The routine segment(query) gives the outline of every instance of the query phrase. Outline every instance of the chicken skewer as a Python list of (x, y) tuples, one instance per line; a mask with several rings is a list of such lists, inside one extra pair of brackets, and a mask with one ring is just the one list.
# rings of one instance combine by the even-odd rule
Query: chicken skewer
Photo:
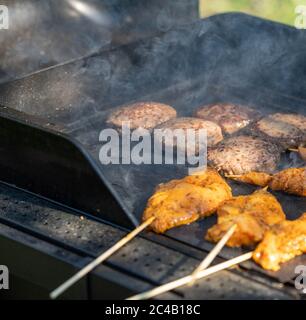
[(149, 200), (143, 216), (144, 221), (153, 216), (156, 218), (149, 228), (157, 233), (162, 233), (169, 229), (186, 224), (191, 223), (201, 218), (206, 217), (216, 212), (217, 208), (225, 201), (232, 197), (231, 189), (229, 186), (216, 170), (209, 168), (203, 172), (188, 176), (179, 180), (173, 180), (164, 184), (159, 185), (152, 197)]
[(286, 262), (299, 255), (306, 253), (306, 212), (301, 217), (295, 220), (291, 221), (286, 220), (273, 226), (271, 229), (266, 232), (264, 237), (260, 244), (257, 247), (253, 254), (253, 259), (265, 269), (275, 271), (280, 270), (280, 264)]
[(150, 199), (146, 210), (143, 217), (143, 223), (105, 252), (82, 269), (52, 292), (51, 291), (50, 298), (55, 299), (65, 292), (69, 288), (90, 272), (131, 240), (138, 234), (146, 228), (149, 227), (156, 232), (161, 233), (170, 228), (180, 225), (190, 223), (196, 220), (201, 216), (212, 214), (222, 202), (228, 199), (232, 196), (230, 187), (214, 169), (207, 169), (206, 171), (190, 176), (188, 176), (180, 180), (173, 180), (165, 184), (159, 186), (157, 191)]
[[(193, 274), (171, 282), (158, 287), (143, 293), (138, 294), (127, 299), (128, 300), (143, 300), (152, 298), (158, 295), (172, 290), (187, 284), (193, 281), (198, 280), (218, 272), (239, 264), (252, 258), (265, 269), (277, 271), (280, 267), (280, 264), (290, 260), (296, 256), (306, 253), (306, 212), (299, 219), (292, 221), (284, 220), (272, 226), (271, 229), (266, 232), (262, 240), (255, 250), (255, 251), (247, 253), (235, 258), (219, 264), (205, 270), (200, 271), (195, 275), (196, 279), (195, 280)], [(223, 238), (224, 239), (229, 233), (230, 229)]]
[(248, 196), (239, 196), (227, 201), (217, 209), (218, 219), (218, 223), (207, 231), (206, 239), (213, 242), (217, 242), (227, 229), (229, 223), (238, 225), (232, 236), (226, 244), (231, 247), (242, 246), (251, 246), (259, 244), (254, 252), (253, 259), (265, 269), (276, 271), (280, 268), (280, 264), (289, 260), (296, 256), (306, 252), (306, 212), (300, 218), (293, 221), (286, 220), (285, 216), (280, 205), (274, 196), (268, 193), (265, 189), (261, 189)]
[(263, 238), (265, 231), (275, 224), (285, 220), (286, 217), (280, 204), (275, 197), (264, 188), (256, 191), (250, 195), (233, 197), (218, 208), (217, 212), (218, 218), (217, 224), (209, 229), (206, 235), (206, 240), (213, 242), (218, 242), (223, 236), (226, 231), (234, 224), (238, 226), (227, 243), (227, 245), (231, 247), (244, 246), (252, 246), (257, 244)]
[[(281, 221), (285, 220), (285, 215), (277, 199), (264, 188), (255, 192), (251, 195), (234, 197), (221, 204), (217, 210), (218, 218), (218, 223), (213, 227), (208, 230), (207, 239), (214, 242), (218, 242), (216, 246), (198, 267), (194, 271), (190, 276), (191, 278), (189, 284), (194, 282), (202, 272), (202, 268), (206, 268), (221, 250), (225, 244), (232, 246), (247, 245), (253, 245), (262, 240), (265, 231), (272, 225)], [(133, 297), (133, 299), (141, 299), (151, 297), (161, 293), (185, 284), (185, 278), (183, 278), (152, 290), (150, 293)], [(252, 255), (248, 255), (248, 259), (252, 257)]]
[(237, 181), (243, 182), (260, 186), (267, 186), (275, 191), (283, 191), (287, 193), (305, 197), (306, 195), (306, 168), (290, 168), (281, 171), (273, 175), (261, 172), (251, 172), (241, 175), (226, 175), (226, 177), (233, 179)]

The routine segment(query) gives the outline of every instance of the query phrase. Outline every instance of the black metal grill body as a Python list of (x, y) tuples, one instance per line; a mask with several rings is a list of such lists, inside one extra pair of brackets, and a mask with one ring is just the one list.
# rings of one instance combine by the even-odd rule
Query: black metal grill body
[[(0, 263), (8, 265), (10, 272), (10, 291), (1, 290), (0, 299), (48, 299), (49, 292), (60, 284), (95, 257), (108, 248), (124, 235), (124, 231), (101, 222), (88, 219), (48, 202), (26, 193), (4, 185), (0, 185)], [(206, 252), (190, 247), (186, 248), (184, 254), (184, 247), (172, 249), (166, 244), (160, 244), (139, 236), (76, 285), (69, 289), (61, 298), (66, 299), (123, 299), (133, 294), (147, 290), (157, 285), (189, 274), (204, 256)], [(299, 299), (303, 298), (290, 282), (282, 286), (276, 281), (255, 271), (250, 272), (245, 262), (241, 267), (219, 273), (197, 282), (196, 286), (181, 288), (171, 293), (160, 295), (157, 299)], [(218, 263), (223, 260), (218, 258), (214, 263)]]
[[(217, 16), (172, 30), (160, 36), (141, 41), (46, 70), (0, 86), (1, 115), (0, 144), (4, 156), (0, 158), (1, 180), (92, 215), (124, 227), (133, 227), (139, 220), (146, 202), (158, 183), (184, 176), (187, 172), (186, 167), (179, 166), (117, 165), (102, 166), (98, 160), (98, 153), (101, 146), (98, 139), (100, 131), (105, 127), (105, 119), (111, 109), (125, 103), (142, 100), (153, 100), (172, 104), (181, 116), (190, 116), (197, 106), (216, 101), (227, 101), (247, 104), (258, 109), (264, 114), (277, 111), (305, 113), (306, 98), (305, 89), (305, 33), (289, 27), (241, 14), (228, 14)], [(171, 230), (164, 236), (145, 234), (150, 239), (185, 253), (189, 250), (189, 255), (196, 258), (198, 252), (207, 251), (212, 245), (202, 239), (208, 227), (216, 220), (212, 217), (183, 227)], [(305, 255), (285, 265), (279, 273), (267, 273), (250, 262), (244, 267), (255, 272), (259, 272), (285, 283), (294, 277), (294, 267), (297, 263), (305, 263)], [(306, 211), (305, 199), (276, 193), (290, 220)], [(251, 192), (254, 188), (232, 182), (234, 194), (245, 194)], [(219, 257), (229, 258), (241, 253), (242, 249), (226, 249)], [(281, 166), (298, 164), (296, 159), (287, 154)], [(27, 225), (25, 229), (33, 231), (34, 225)], [(74, 247), (80, 246), (74, 240)], [(2, 217), (8, 222), (10, 217)]]

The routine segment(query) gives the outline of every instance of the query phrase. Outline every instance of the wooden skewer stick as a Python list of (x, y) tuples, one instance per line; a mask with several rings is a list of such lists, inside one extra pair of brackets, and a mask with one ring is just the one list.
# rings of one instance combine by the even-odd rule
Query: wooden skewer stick
[(216, 245), (204, 259), (199, 265), (193, 272), (191, 275), (193, 279), (189, 284), (190, 286), (193, 285), (197, 277), (197, 274), (201, 271), (207, 268), (212, 262), (226, 244), (235, 231), (238, 225), (234, 224), (224, 235)]
[(69, 288), (73, 285), (108, 258), (122, 247), (131, 240), (148, 226), (155, 220), (155, 217), (151, 217), (140, 225), (135, 229), (120, 240), (113, 246), (94, 260), (61, 285), (50, 293), (50, 298), (55, 299), (58, 297)]
[[(184, 277), (166, 284), (160, 286), (151, 290), (135, 295), (125, 300), (144, 300), (149, 299), (156, 296), (187, 284), (194, 279), (192, 275), (189, 275)], [(206, 277), (219, 271), (226, 269), (243, 262), (248, 260), (252, 258), (253, 252), (250, 252), (224, 262), (216, 265), (204, 270), (200, 271), (196, 276), (196, 280), (198, 280)]]

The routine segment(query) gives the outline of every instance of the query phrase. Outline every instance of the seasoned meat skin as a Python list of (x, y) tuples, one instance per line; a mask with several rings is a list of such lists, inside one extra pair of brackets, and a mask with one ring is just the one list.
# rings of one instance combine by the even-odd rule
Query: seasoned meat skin
[(251, 172), (241, 175), (227, 176), (235, 180), (260, 186), (269, 186), (272, 190), (277, 191), (283, 191), (287, 193), (296, 195), (301, 196), (306, 196), (306, 168), (288, 168), (277, 173), (273, 175), (268, 174), (259, 172)]
[(300, 218), (293, 221), (286, 220), (274, 225), (271, 229), (266, 232), (262, 241), (255, 250), (253, 254), (253, 259), (266, 270), (276, 271), (280, 269), (282, 263), (286, 262), (301, 254), (306, 253), (306, 212)]
[(240, 175), (252, 171), (273, 172), (280, 160), (280, 148), (275, 144), (270, 141), (266, 141), (260, 138), (244, 135), (237, 136), (233, 136), (225, 139), (222, 142), (208, 150), (208, 163), (213, 167), (221, 171), (226, 174), (235, 175)]
[(241, 175), (231, 175), (226, 177), (228, 177), (234, 180), (235, 180), (246, 183), (263, 187), (268, 186), (272, 178), (273, 177), (269, 174), (261, 172), (251, 172)]
[(109, 125), (115, 128), (120, 132), (123, 122), (130, 122), (130, 130), (141, 128), (147, 129), (149, 130), (162, 123), (176, 117), (177, 114), (175, 109), (168, 105), (156, 102), (140, 102), (128, 105), (117, 108), (112, 112), (110, 114), (106, 122)]
[(209, 229), (206, 235), (206, 240), (214, 242), (218, 242), (229, 229), (232, 225), (236, 224), (237, 226), (234, 233), (226, 244), (231, 247), (246, 246), (252, 246), (261, 241), (266, 230), (267, 230), (273, 225), (284, 220), (285, 219), (285, 215), (280, 204), (274, 196), (263, 189), (261, 189), (250, 195), (233, 197), (218, 208), (217, 212), (218, 218), (218, 223)]
[(273, 190), (280, 190), (290, 194), (293, 194), (306, 197), (306, 168), (290, 168), (281, 171), (273, 175), (271, 182), (269, 183), (269, 187)]
[(229, 134), (236, 132), (241, 129), (248, 125), (253, 121), (259, 119), (259, 113), (256, 111), (246, 106), (228, 103), (217, 103), (219, 104), (214, 104), (203, 106), (197, 109), (195, 113), (195, 117), (201, 118), (207, 120), (217, 123), (222, 129), (224, 133)]
[(214, 213), (221, 204), (232, 197), (231, 189), (229, 186), (215, 170), (209, 168), (204, 172), (189, 176), (179, 180), (173, 180), (158, 186), (154, 194), (149, 200), (143, 215), (144, 221), (153, 216), (157, 217), (150, 226), (150, 228), (157, 233), (162, 233), (171, 228), (190, 223), (200, 218), (208, 216)]
[(274, 114), (263, 118), (250, 127), (250, 131), (256, 136), (266, 137), (279, 144), (285, 149), (297, 147), (305, 140), (305, 131), (303, 132), (298, 126), (294, 125), (297, 121), (291, 121), (290, 123), (287, 121), (283, 121), (283, 117), (281, 117), (281, 114)]
[[(173, 130), (180, 129), (184, 130), (185, 135), (187, 129), (195, 129), (193, 130), (205, 129), (207, 133), (207, 146), (212, 146), (220, 142), (223, 138), (222, 131), (220, 127), (216, 124), (210, 121), (206, 121), (201, 119), (189, 117), (183, 117), (179, 118), (175, 118), (163, 123), (154, 129), (160, 129), (163, 133), (167, 130)], [(200, 149), (198, 144), (196, 146), (196, 152)], [(189, 150), (189, 146), (187, 144), (185, 150)], [(177, 146), (176, 140), (172, 145)], [(167, 145), (171, 145), (170, 144), (166, 142)], [(186, 135), (185, 138), (186, 140)]]

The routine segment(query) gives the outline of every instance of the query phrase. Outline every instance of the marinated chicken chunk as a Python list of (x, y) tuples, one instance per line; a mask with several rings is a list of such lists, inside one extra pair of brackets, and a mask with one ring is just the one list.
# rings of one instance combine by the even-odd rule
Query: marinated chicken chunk
[(296, 256), (306, 253), (306, 212), (299, 219), (292, 221), (285, 220), (275, 225), (269, 230), (266, 232), (262, 241), (257, 247), (253, 254), (253, 259), (265, 269), (275, 271), (279, 270), (281, 264), (290, 260)]
[(228, 177), (233, 179), (239, 181), (256, 185), (261, 186), (269, 186), (272, 190), (279, 191), (283, 191), (290, 194), (294, 194), (300, 196), (306, 196), (306, 168), (289, 168), (272, 175), (260, 172), (250, 172), (243, 175), (229, 175)]
[(264, 187), (268, 186), (272, 178), (272, 175), (262, 172), (251, 172), (241, 175), (226, 175), (226, 177), (231, 178), (231, 179), (246, 183), (259, 186)]
[(218, 242), (231, 227), (232, 225), (236, 224), (236, 228), (233, 234), (226, 244), (231, 247), (244, 246), (252, 246), (261, 241), (266, 230), (268, 230), (271, 226), (284, 220), (285, 219), (285, 215), (280, 204), (274, 196), (262, 188), (250, 195), (233, 197), (218, 208), (217, 212), (218, 218), (218, 223), (209, 229), (205, 239), (214, 242)]
[(269, 182), (269, 187), (273, 190), (280, 190), (288, 193), (297, 195), (302, 196), (306, 196), (306, 168), (290, 168), (279, 172), (279, 173), (274, 174), (270, 183)]
[(222, 128), (223, 132), (227, 134), (231, 134), (243, 128), (249, 124), (253, 121), (259, 119), (259, 113), (256, 111), (246, 106), (228, 103), (217, 103), (219, 104), (214, 104), (203, 106), (197, 109), (195, 113), (196, 117), (214, 122), (218, 124)]
[(208, 216), (214, 213), (221, 204), (232, 197), (231, 188), (214, 169), (207, 169), (206, 171), (185, 177), (179, 180), (173, 180), (164, 184), (159, 185), (153, 195), (149, 200), (143, 216), (144, 221), (153, 216), (156, 218), (150, 226), (151, 229), (157, 233), (162, 233), (169, 229), (196, 221), (200, 218)]
[(234, 136), (225, 139), (217, 145), (208, 150), (208, 161), (211, 166), (227, 174), (243, 174), (252, 171), (273, 172), (275, 169), (280, 159), (280, 148), (275, 144), (260, 138), (244, 135)]

